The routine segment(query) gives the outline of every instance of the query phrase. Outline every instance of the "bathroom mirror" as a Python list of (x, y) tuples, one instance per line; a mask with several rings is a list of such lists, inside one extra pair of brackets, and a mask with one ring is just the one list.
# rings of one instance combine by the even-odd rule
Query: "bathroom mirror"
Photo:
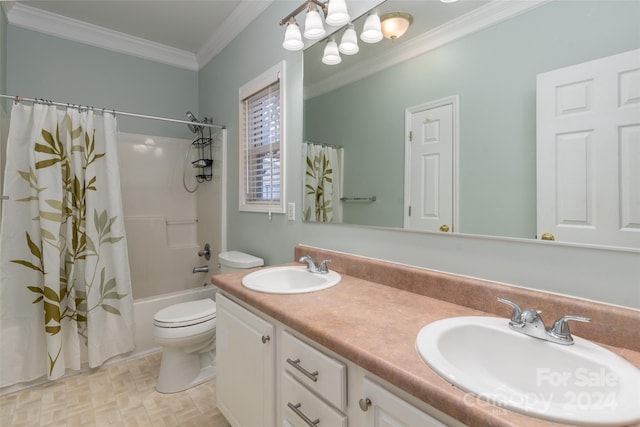
[[(495, 2), (472, 0), (454, 2), (389, 0), (377, 6), (378, 15), (398, 11), (413, 14), (413, 22), (406, 34), (395, 40), (384, 39), (376, 44), (359, 43), (360, 52), (352, 56), (343, 55), (340, 65), (331, 66), (320, 63), (325, 43), (320, 41), (304, 51), (304, 140), (343, 147), (343, 197), (352, 199), (335, 203), (342, 212), (342, 223), (381, 227), (408, 228), (405, 177), (407, 119), (414, 110), (453, 100), (456, 144), (452, 164), (452, 189), (453, 219), (448, 231), (468, 234), (537, 239), (536, 150), (536, 79), (538, 74), (640, 48), (640, 36), (636, 18), (640, 12), (640, 3), (635, 0), (610, 2), (602, 0), (571, 2), (559, 0)], [(353, 21), (359, 35), (366, 16)], [(335, 33), (337, 43), (343, 34), (341, 30)], [(639, 248), (640, 244), (624, 246)]]

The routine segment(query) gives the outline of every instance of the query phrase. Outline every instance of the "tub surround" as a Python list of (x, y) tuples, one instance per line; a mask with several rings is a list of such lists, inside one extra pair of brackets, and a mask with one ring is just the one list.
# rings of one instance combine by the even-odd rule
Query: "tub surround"
[(323, 291), (306, 294), (279, 295), (254, 292), (242, 286), (243, 272), (214, 276), (212, 280), (221, 290), (281, 322), (312, 340), (385, 380), (417, 398), (467, 425), (522, 426), (551, 425), (548, 421), (529, 417), (471, 398), (464, 392), (448, 383), (424, 363), (415, 350), (415, 339), (420, 329), (430, 322), (454, 316), (495, 316), (509, 318), (511, 309), (495, 301), (500, 296), (513, 300), (523, 307), (541, 309), (543, 318), (548, 326), (561, 315), (572, 314), (592, 317), (591, 324), (571, 324), (573, 334), (597, 342), (640, 368), (640, 330), (631, 326), (640, 323), (640, 311), (443, 273), (300, 245), (295, 248), (295, 260), (308, 253), (315, 259), (333, 259), (329, 268), (342, 274), (342, 280), (338, 285)]

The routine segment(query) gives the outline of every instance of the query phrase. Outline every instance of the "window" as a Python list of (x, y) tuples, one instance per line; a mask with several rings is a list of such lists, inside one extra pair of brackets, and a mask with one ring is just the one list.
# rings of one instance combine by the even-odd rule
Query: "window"
[(284, 63), (280, 63), (240, 88), (240, 207), (241, 211), (284, 213), (284, 152), (283, 121), (284, 109), (282, 103), (284, 81), (283, 77)]

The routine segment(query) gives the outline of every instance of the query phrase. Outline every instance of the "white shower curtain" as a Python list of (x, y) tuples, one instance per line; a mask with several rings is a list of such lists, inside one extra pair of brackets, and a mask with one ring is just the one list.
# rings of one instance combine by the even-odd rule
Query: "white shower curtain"
[(343, 149), (309, 143), (305, 143), (306, 148), (305, 153), (306, 170), (305, 175), (305, 192), (303, 214), (305, 220), (311, 222), (342, 223), (343, 219), (341, 198), (343, 193)]
[(133, 303), (122, 207), (117, 149), (117, 130), (115, 116), (70, 108), (63, 112), (50, 105), (35, 104), (30, 106), (15, 103), (12, 110), (9, 131), (3, 194), (11, 198), (3, 202), (0, 236), (0, 387), (48, 376), (49, 380), (62, 376), (67, 369), (78, 370), (86, 359), (90, 367), (97, 367), (110, 357), (133, 350)]

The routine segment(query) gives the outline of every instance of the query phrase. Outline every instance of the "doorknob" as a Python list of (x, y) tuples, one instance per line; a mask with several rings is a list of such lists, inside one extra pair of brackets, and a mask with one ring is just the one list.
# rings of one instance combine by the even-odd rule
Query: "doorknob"
[(443, 232), (448, 232), (450, 230), (449, 226), (445, 224), (440, 227), (440, 231)]
[(555, 239), (554, 235), (551, 233), (545, 233), (541, 236), (541, 240), (554, 241)]

